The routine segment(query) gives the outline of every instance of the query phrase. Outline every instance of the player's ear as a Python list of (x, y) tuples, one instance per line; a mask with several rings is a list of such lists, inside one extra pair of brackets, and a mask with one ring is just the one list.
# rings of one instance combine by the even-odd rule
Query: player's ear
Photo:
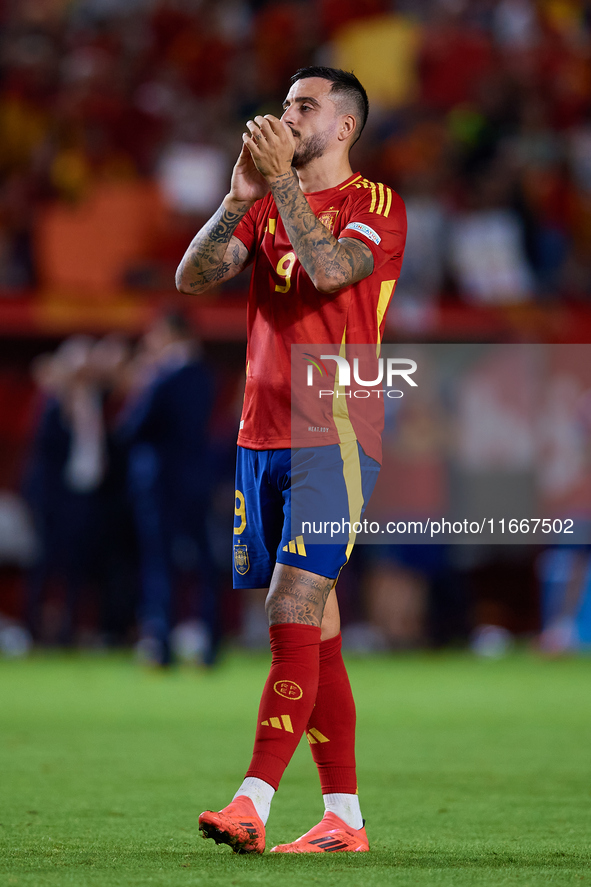
[(339, 132), (339, 140), (343, 141), (351, 139), (354, 134), (357, 127), (357, 122), (354, 116), (350, 114), (342, 116)]

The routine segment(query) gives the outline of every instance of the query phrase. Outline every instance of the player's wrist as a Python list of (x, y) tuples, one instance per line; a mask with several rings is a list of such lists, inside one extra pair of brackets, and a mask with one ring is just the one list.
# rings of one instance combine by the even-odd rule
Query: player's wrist
[(274, 171), (264, 176), (270, 188), (273, 189), (275, 186), (284, 185), (291, 180), (296, 181), (298, 180), (292, 167), (290, 166), (289, 168), (281, 171)]
[(249, 200), (241, 197), (235, 196), (231, 192), (225, 196), (222, 203), (225, 210), (234, 214), (244, 214), (253, 206), (256, 201), (253, 199)]

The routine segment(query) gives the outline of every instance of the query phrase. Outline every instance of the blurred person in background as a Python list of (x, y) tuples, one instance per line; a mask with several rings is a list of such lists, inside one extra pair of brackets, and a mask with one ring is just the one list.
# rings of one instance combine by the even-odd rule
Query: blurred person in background
[(211, 457), (208, 441), (208, 428), (213, 402), (213, 383), (211, 374), (202, 357), (200, 345), (188, 321), (180, 312), (170, 312), (158, 318), (146, 333), (136, 363), (137, 385), (121, 415), (118, 437), (128, 448), (129, 488), (134, 512), (139, 551), (141, 594), (138, 618), (140, 638), (137, 652), (144, 662), (168, 667), (173, 659), (171, 633), (181, 611), (180, 578), (189, 576), (191, 580), (186, 620), (194, 625), (200, 621), (205, 631), (201, 652), (204, 663), (211, 666), (215, 661), (220, 641), (220, 613), (218, 571), (212, 556), (209, 535), (210, 494), (212, 487)]
[[(583, 490), (582, 503), (589, 503), (588, 480), (591, 461), (591, 389), (577, 383), (577, 376), (572, 371), (556, 375), (550, 388), (554, 390), (546, 402), (548, 411), (540, 428), (543, 447), (540, 451), (541, 475), (544, 491), (558, 501)], [(540, 649), (550, 655), (570, 654), (591, 649), (591, 548), (588, 544), (550, 546), (538, 556), (536, 565), (541, 589), (541, 632), (539, 638)], [(586, 512), (579, 506), (579, 521)]]
[(508, 193), (512, 181), (503, 167), (492, 166), (488, 170), (481, 172), (474, 178), (471, 188), (464, 193), (463, 207), (451, 221), (450, 240), (450, 257), (457, 279), (460, 291), (464, 298), (477, 304), (494, 304), (521, 303), (530, 299), (534, 291), (534, 277), (525, 252), (525, 234), (521, 220), (509, 204)]
[(538, 573), (542, 588), (541, 603), (542, 629), (539, 638), (539, 646), (541, 651), (549, 655), (559, 655), (570, 654), (591, 649), (591, 555), (589, 546), (556, 546), (543, 552), (537, 559)]
[(129, 391), (131, 350), (128, 342), (118, 334), (110, 334), (97, 341), (91, 352), (91, 361), (94, 377), (101, 388), (106, 449), (106, 469), (100, 489), (101, 533), (98, 542), (99, 557), (97, 573), (100, 584), (100, 602), (99, 625), (101, 643), (111, 646), (127, 645), (134, 636), (137, 605), (139, 593), (137, 555), (137, 543), (131, 505), (127, 491), (127, 448), (118, 437), (118, 418)]
[[(68, 646), (74, 642), (82, 610), (87, 608), (86, 593), (92, 585), (99, 598), (99, 626), (102, 634), (123, 636), (130, 625), (123, 602), (129, 595), (129, 584), (125, 583), (119, 594), (112, 590), (121, 565), (113, 562), (118, 534), (114, 539), (106, 529), (114, 526), (106, 517), (121, 514), (120, 501), (112, 506), (112, 494), (124, 488), (113, 479), (114, 464), (109, 453), (110, 447), (104, 407), (106, 393), (124, 355), (123, 345), (98, 345), (89, 337), (75, 336), (65, 341), (54, 355), (43, 355), (34, 363), (33, 374), (44, 396), (44, 401), (25, 470), (24, 493), (32, 514), (39, 545), (37, 560), (29, 572), (27, 586), (27, 624), (35, 640), (55, 642)], [(44, 603), (58, 584), (63, 596), (63, 606), (55, 614), (53, 627), (44, 618)]]
[(404, 183), (405, 206), (407, 210), (408, 232), (403, 269), (397, 287), (397, 299), (390, 312), (388, 324), (391, 329), (420, 332), (432, 325), (435, 308), (444, 284), (446, 264), (447, 230), (449, 221), (445, 206), (438, 192), (437, 183), (433, 176), (424, 173), (406, 176)]

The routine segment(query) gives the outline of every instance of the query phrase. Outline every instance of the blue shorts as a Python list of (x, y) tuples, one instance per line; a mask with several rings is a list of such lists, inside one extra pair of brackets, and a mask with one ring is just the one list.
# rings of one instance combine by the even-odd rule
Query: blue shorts
[(267, 450), (260, 451), (238, 447), (236, 475), (233, 575), (235, 588), (263, 588), (269, 586), (275, 562), (296, 567), (334, 580), (348, 559), (354, 543), (355, 535), (351, 528), (360, 518), (371, 495), (380, 469), (379, 464), (364, 453), (357, 440), (342, 444), (310, 448)]

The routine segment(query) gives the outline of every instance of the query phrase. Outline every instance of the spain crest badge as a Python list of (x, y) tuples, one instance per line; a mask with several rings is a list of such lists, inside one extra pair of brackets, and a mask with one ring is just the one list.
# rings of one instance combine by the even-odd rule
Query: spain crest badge
[(336, 219), (338, 215), (339, 211), (338, 209), (330, 209), (321, 212), (318, 214), (318, 218), (321, 223), (332, 233)]
[(248, 554), (247, 545), (243, 544), (234, 544), (234, 564), (236, 572), (241, 575), (246, 574), (250, 568), (250, 564)]

